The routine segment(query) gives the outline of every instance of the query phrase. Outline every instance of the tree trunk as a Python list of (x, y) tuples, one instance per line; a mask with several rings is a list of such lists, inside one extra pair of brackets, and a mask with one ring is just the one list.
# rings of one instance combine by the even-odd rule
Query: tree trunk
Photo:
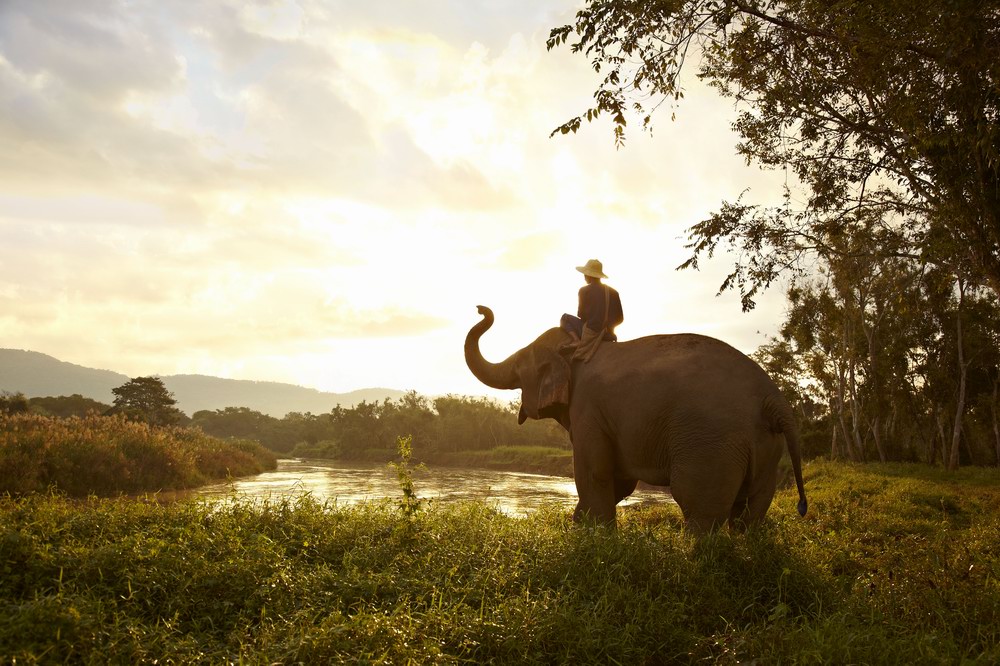
[[(915, 401), (915, 396), (917, 392), (913, 381), (908, 381), (909, 390), (906, 395), (906, 406), (911, 422), (916, 428), (916, 438), (910, 433), (907, 438), (913, 448), (920, 446), (922, 452), (926, 454), (933, 449), (935, 436), (929, 425), (925, 423), (924, 418), (925, 413), (923, 409), (916, 406)], [(936, 406), (932, 405), (934, 413), (937, 410)]]
[(998, 391), (1000, 391), (1000, 368), (998, 368), (997, 373), (994, 380), (992, 398), (991, 409), (993, 429), (995, 440), (996, 465), (1000, 468), (1000, 418), (998, 418)]
[[(838, 460), (838, 441), (837, 434), (838, 430), (835, 424), (831, 429), (832, 434), (831, 441), (831, 452), (830, 454), (831, 460)], [(998, 443), (998, 447), (1000, 447), (1000, 443)], [(1000, 448), (997, 449), (1000, 451)]]
[(939, 406), (935, 408), (935, 417), (938, 428), (938, 434), (932, 440), (928, 464), (933, 465), (936, 463), (939, 445), (942, 452), (942, 463), (945, 463), (943, 452), (945, 445), (947, 441), (945, 433), (943, 410)]
[(960, 277), (957, 281), (959, 293), (958, 307), (956, 312), (958, 364), (959, 368), (959, 386), (955, 418), (952, 436), (951, 449), (947, 464), (948, 470), (956, 470), (959, 466), (959, 449), (962, 433), (962, 423), (964, 414), (966, 394), (967, 368), (964, 352), (962, 318), (962, 310), (964, 303), (965, 282)]
[(844, 448), (846, 452), (846, 456), (849, 460), (856, 461), (845, 419), (845, 384), (846, 380), (845, 376), (846, 372), (842, 364), (838, 369), (839, 382), (838, 383), (838, 400), (837, 421), (844, 439)]
[(874, 413), (871, 428), (877, 452), (881, 463), (888, 462), (883, 445), (881, 435), (881, 413), (883, 408), (882, 391), (878, 374), (879, 368), (877, 361), (877, 354), (875, 350), (875, 334), (871, 327), (862, 325), (868, 345), (869, 367), (870, 371), (868, 381), (871, 388), (871, 408)]
[(883, 445), (880, 432), (881, 428), (881, 421), (879, 413), (876, 412), (871, 428), (877, 452), (879, 456), (880, 462), (884, 463), (887, 462), (887, 457)]
[(848, 430), (845, 419), (846, 385), (848, 373), (851, 377), (853, 386), (853, 372), (854, 364), (851, 355), (849, 340), (849, 325), (845, 322), (843, 326), (841, 340), (840, 361), (838, 367), (838, 395), (839, 403), (838, 418), (849, 459), (855, 462), (863, 461), (863, 453), (856, 432), (857, 428), (856, 409), (857, 405), (853, 390), (851, 405), (854, 429), (854, 435)]
[(851, 397), (852, 432), (854, 445), (858, 454), (858, 460), (863, 462), (865, 459), (865, 449), (860, 430), (862, 419), (860, 399), (858, 395), (855, 372), (855, 364), (852, 357), (850, 361), (849, 370)]
[(961, 441), (968, 455), (969, 464), (973, 466), (977, 465), (975, 458), (975, 454), (972, 445), (972, 438), (969, 433), (973, 431), (968, 427), (968, 424), (963, 421), (963, 436), (961, 437)]
[(898, 402), (893, 399), (891, 411), (889, 415), (889, 421), (885, 429), (885, 434), (887, 435), (889, 442), (896, 443), (897, 450), (901, 448), (907, 456), (912, 453), (912, 442), (905, 442), (901, 444), (897, 432), (897, 426), (899, 414), (898, 411)]

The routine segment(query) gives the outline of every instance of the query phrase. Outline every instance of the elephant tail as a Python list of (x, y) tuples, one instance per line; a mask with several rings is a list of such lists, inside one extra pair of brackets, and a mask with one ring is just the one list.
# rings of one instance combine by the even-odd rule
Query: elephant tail
[(776, 395), (765, 398), (764, 411), (768, 418), (774, 431), (782, 433), (785, 438), (792, 466), (799, 497), (797, 509), (800, 516), (805, 516), (808, 505), (805, 492), (802, 470), (800, 442), (798, 436), (798, 429), (791, 408), (785, 399), (781, 395)]

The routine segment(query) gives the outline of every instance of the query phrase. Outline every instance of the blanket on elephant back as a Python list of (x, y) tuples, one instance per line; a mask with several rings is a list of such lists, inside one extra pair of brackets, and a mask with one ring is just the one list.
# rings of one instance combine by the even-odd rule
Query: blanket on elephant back
[(587, 363), (594, 355), (604, 339), (607, 329), (610, 307), (610, 296), (611, 292), (610, 288), (605, 285), (599, 285), (603, 287), (604, 303), (604, 307), (603, 316), (598, 330), (594, 330), (591, 326), (589, 320), (584, 323), (580, 340), (577, 344), (571, 360), (580, 360)]
[(599, 331), (595, 331), (585, 324), (580, 340), (575, 346), (572, 358), (571, 360), (580, 360), (586, 363), (592, 358), (603, 341), (605, 332), (603, 328)]

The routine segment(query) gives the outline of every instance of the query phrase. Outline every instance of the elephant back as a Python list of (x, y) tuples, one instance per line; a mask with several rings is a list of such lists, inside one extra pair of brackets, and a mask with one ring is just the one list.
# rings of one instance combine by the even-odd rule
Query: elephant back
[(600, 362), (594, 367), (603, 375), (629, 374), (638, 369), (683, 376), (710, 373), (717, 373), (728, 376), (732, 379), (746, 381), (770, 388), (777, 388), (764, 370), (751, 358), (722, 340), (701, 334), (684, 333), (647, 336), (628, 341), (605, 345), (600, 354), (595, 360)]
[(576, 369), (578, 376), (574, 377), (574, 393), (581, 394), (608, 395), (619, 393), (630, 396), (639, 386), (647, 397), (641, 404), (684, 403), (686, 408), (715, 413), (717, 421), (732, 419), (762, 419), (761, 407), (766, 397), (774, 395), (780, 396), (780, 390), (763, 369), (753, 360), (727, 343), (712, 337), (696, 334), (665, 334), (605, 345), (590, 363)]

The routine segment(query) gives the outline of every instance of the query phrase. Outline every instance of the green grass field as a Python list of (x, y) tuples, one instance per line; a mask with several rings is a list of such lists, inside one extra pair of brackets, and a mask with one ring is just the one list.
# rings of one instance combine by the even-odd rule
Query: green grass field
[(620, 511), (618, 532), (572, 525), (563, 511), (547, 510), (522, 519), (499, 514), (480, 504), (428, 506), (414, 513), (386, 503), (351, 508), (324, 506), (307, 497), (258, 505), (116, 500), (73, 500), (41, 494), (0, 500), (0, 663), (186, 662), (327, 663), (346, 660), (369, 663), (751, 663), (998, 663), (1000, 657), (1000, 474), (996, 469), (963, 470), (954, 475), (920, 466), (817, 463), (805, 465), (810, 511), (805, 520), (796, 516), (794, 490), (780, 491), (766, 527), (747, 535), (719, 534), (697, 542), (685, 535), (677, 510), (668, 504)]

